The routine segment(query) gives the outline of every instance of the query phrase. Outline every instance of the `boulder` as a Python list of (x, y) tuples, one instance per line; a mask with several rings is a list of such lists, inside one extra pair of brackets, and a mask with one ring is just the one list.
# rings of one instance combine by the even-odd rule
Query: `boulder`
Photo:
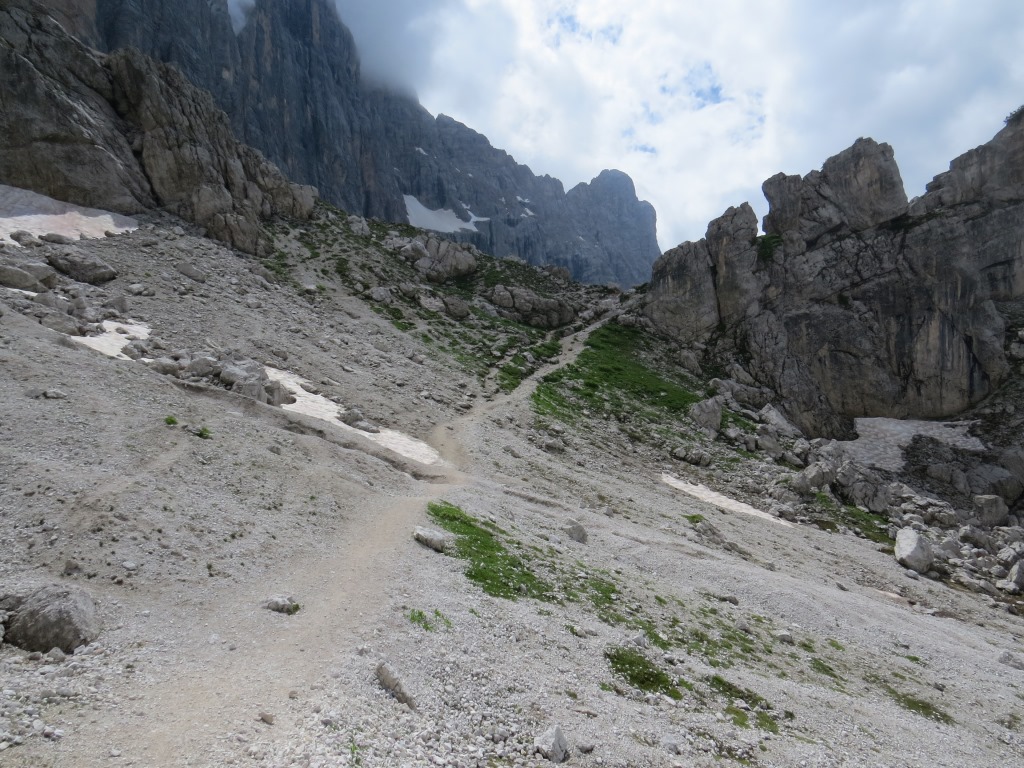
[(41, 283), (30, 273), (18, 267), (0, 263), (0, 286), (10, 288), (38, 293), (45, 291), (46, 287)]
[(377, 286), (370, 289), (369, 296), (371, 300), (378, 303), (389, 304), (393, 301), (393, 296), (391, 288), (386, 286)]
[(711, 455), (706, 451), (696, 446), (684, 446), (676, 447), (672, 452), (672, 457), (678, 460), (697, 466), (705, 467), (710, 465), (712, 461)]
[(1006, 503), (1001, 496), (993, 495), (979, 495), (974, 497), (975, 516), (981, 526), (988, 528), (1006, 525), (1009, 511)]
[(5, 641), (29, 651), (46, 652), (53, 648), (58, 648), (67, 653), (71, 653), (78, 647), (92, 642), (100, 633), (101, 625), (93, 600), (86, 591), (76, 586), (50, 585), (35, 590), (19, 601), (6, 625)]
[(444, 306), (447, 314), (454, 319), (459, 320), (467, 318), (470, 314), (470, 308), (466, 301), (456, 296), (443, 296)]
[(413, 532), (413, 536), (416, 541), (439, 553), (446, 553), (451, 551), (454, 547), (456, 543), (456, 537), (447, 532), (421, 527), (416, 527)]
[(924, 574), (929, 571), (934, 561), (934, 556), (931, 545), (927, 539), (916, 531), (910, 528), (902, 528), (897, 535), (895, 545), (895, 558), (903, 566), (918, 573)]
[(48, 289), (52, 289), (56, 287), (59, 277), (59, 273), (53, 268), (47, 264), (40, 261), (21, 258), (7, 259), (7, 263), (31, 275), (40, 283)]
[(456, 278), (472, 274), (477, 270), (476, 256), (467, 247), (431, 236), (422, 244), (426, 255), (420, 257), (414, 264), (415, 269), (419, 272), (429, 281), (435, 283), (444, 283)]
[(535, 750), (550, 762), (561, 763), (568, 759), (569, 749), (567, 741), (560, 727), (555, 725), (534, 739)]
[(567, 525), (562, 528), (563, 531), (570, 539), (579, 543), (586, 544), (588, 540), (588, 535), (586, 530), (581, 523), (575, 520), (570, 520)]
[(81, 250), (74, 246), (64, 246), (64, 247), (48, 249), (46, 253), (47, 262), (58, 271), (77, 281), (97, 285), (111, 281), (117, 277), (117, 272), (109, 265), (93, 254)]
[(719, 395), (694, 404), (690, 409), (689, 417), (700, 427), (713, 435), (717, 435), (721, 427), (722, 413), (725, 400), (723, 396)]
[(1018, 561), (1010, 568), (1005, 580), (1019, 589), (1024, 589), (1024, 561)]
[(827, 487), (835, 478), (835, 473), (828, 464), (818, 462), (814, 462), (796, 474), (791, 481), (791, 487), (798, 493), (804, 494)]
[(180, 262), (175, 265), (175, 269), (181, 274), (198, 283), (205, 283), (208, 278), (208, 274), (203, 270), (194, 264), (187, 262)]

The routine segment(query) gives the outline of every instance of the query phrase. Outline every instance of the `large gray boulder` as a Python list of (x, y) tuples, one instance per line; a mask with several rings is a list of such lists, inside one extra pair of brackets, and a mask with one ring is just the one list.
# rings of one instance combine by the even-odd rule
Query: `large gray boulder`
[(1009, 511), (1006, 503), (1002, 497), (995, 495), (979, 495), (974, 497), (975, 516), (977, 517), (979, 524), (985, 527), (992, 527), (1006, 525)]
[(85, 590), (75, 586), (52, 585), (37, 589), (21, 599), (17, 600), (6, 625), (5, 641), (29, 651), (46, 652), (56, 647), (67, 653), (73, 652), (77, 647), (92, 642), (100, 634), (101, 626), (93, 600)]
[(509, 287), (499, 284), (493, 287), (488, 296), (491, 303), (507, 316), (515, 318), (531, 326), (548, 329), (562, 327), (574, 321), (577, 315), (576, 309), (561, 298), (542, 296), (529, 289), (516, 286)]
[(699, 402), (690, 407), (689, 416), (698, 426), (716, 436), (720, 429), (725, 398), (719, 395)]
[(918, 532), (910, 528), (902, 528), (897, 535), (895, 545), (895, 558), (901, 565), (918, 573), (927, 573), (934, 561), (934, 554), (929, 541)]
[(431, 236), (422, 245), (423, 255), (415, 261), (414, 267), (430, 282), (443, 283), (456, 278), (472, 274), (477, 268), (477, 261), (475, 255), (469, 248), (450, 241)]
[(41, 292), (46, 290), (44, 286), (32, 275), (26, 271), (18, 267), (0, 263), (0, 285), (9, 288), (34, 292)]
[(45, 255), (50, 266), (77, 281), (96, 285), (100, 285), (116, 278), (117, 274), (116, 270), (97, 256), (73, 246), (62, 246), (48, 249)]

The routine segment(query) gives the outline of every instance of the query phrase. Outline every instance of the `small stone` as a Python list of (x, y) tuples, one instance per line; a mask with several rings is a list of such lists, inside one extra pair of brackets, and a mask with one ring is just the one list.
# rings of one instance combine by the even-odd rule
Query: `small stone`
[(543, 757), (552, 762), (559, 763), (564, 762), (569, 756), (567, 741), (559, 726), (556, 725), (534, 739), (534, 747)]
[(405, 688), (398, 676), (396, 671), (386, 662), (381, 662), (376, 669), (376, 675), (379, 682), (383, 688), (389, 692), (401, 703), (405, 704), (411, 709), (416, 710), (415, 701), (413, 697)]
[(290, 596), (275, 596), (264, 602), (263, 607), (272, 611), (289, 615), (293, 615), (299, 611), (301, 606)]
[(449, 551), (454, 547), (456, 539), (453, 535), (438, 530), (421, 527), (416, 527), (413, 532), (413, 536), (415, 540), (433, 550), (440, 553), (444, 553)]
[(584, 527), (577, 520), (569, 520), (567, 525), (562, 530), (572, 540), (582, 544), (586, 544), (588, 540), (588, 534)]
[(775, 632), (774, 636), (777, 641), (786, 644), (793, 645), (795, 641), (791, 631), (783, 629)]
[(275, 717), (273, 714), (263, 711), (259, 712), (259, 720), (268, 725), (273, 725), (275, 721)]

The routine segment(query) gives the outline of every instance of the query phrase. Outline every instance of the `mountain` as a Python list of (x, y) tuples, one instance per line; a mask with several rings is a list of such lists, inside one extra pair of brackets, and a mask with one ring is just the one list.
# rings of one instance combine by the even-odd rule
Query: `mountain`
[[(1021, 123), (1015, 117), (993, 141), (955, 161), (919, 201), (906, 201), (890, 148), (865, 139), (804, 178), (777, 176), (765, 183), (772, 207), (759, 239), (750, 207), (739, 206), (658, 264), (649, 292), (570, 283), (561, 271), (495, 258), (427, 231), (346, 214), (291, 182), (257, 151), (239, 142), (210, 94), (135, 49), (102, 55), (71, 36), (39, 3), (0, 1), (0, 180), (136, 214), (135, 221), (0, 185), (0, 742), (3, 768), (211, 765), (294, 766), (577, 765), (879, 765), (1000, 766), (1022, 762), (1020, 614), (1024, 613), (1024, 315), (1020, 300)], [(833, 391), (841, 383), (865, 399), (867, 383), (819, 378), (820, 366), (886, 384), (889, 344), (902, 354), (911, 385), (898, 406), (916, 407), (930, 386), (952, 407), (991, 391), (956, 424), (876, 419), (853, 441), (807, 438), (775, 405), (825, 428), (856, 408)], [(609, 171), (563, 199), (600, 236), (628, 215), (629, 179)], [(442, 169), (442, 142), (462, 143), (461, 155), (493, 153), (483, 136), (427, 116), (444, 138), (421, 153)], [(449, 228), (462, 219), (404, 201), (417, 215)], [(387, 115), (418, 115), (408, 99), (390, 98)], [(848, 346), (870, 333), (864, 347), (833, 354), (831, 337)], [(558, 182), (538, 180), (538, 192), (557, 198)], [(956, 365), (965, 346), (981, 371)], [(61, 12), (87, 30), (72, 1)], [(542, 194), (515, 202), (532, 211)], [(600, 203), (607, 219), (585, 218)]]
[(265, 255), (268, 246), (263, 222), (278, 216), (308, 217), (314, 204), (314, 189), (292, 184), (258, 152), (237, 141), (223, 112), (216, 107), (209, 94), (189, 83), (175, 68), (157, 62), (130, 48), (105, 57), (84, 46), (34, 3), (11, 3), (0, 9), (0, 94), (4, 108), (0, 112), (0, 181), (73, 203), (131, 214), (159, 207), (205, 227), (211, 235), (248, 253)]
[(392, 221), (417, 223), (424, 210), (443, 212), (427, 219), (446, 233), (498, 256), (517, 256), (533, 264), (551, 264), (568, 268), (575, 278), (587, 282), (635, 285), (648, 280), (651, 264), (659, 257), (654, 207), (639, 200), (627, 175), (609, 170), (567, 192), (558, 180), (535, 174), (473, 130), (442, 114), (435, 119), (411, 96), (369, 85), (362, 79), (355, 42), (329, 0), (257, 0), (236, 36), (224, 0), (162, 0), (98, 0), (93, 4), (83, 3), (82, 13), (93, 18), (94, 33), (85, 35), (107, 51), (132, 46), (160, 61), (174, 64), (195, 84), (209, 91), (230, 119), (239, 139), (261, 151), (295, 181), (316, 186), (323, 198), (351, 212)]
[(790, 418), (813, 434), (849, 434), (852, 417), (870, 416), (943, 418), (957, 414), (993, 393), (1009, 376), (1007, 318), (1019, 316), (1024, 289), (1024, 122), (1019, 112), (990, 142), (952, 161), (949, 171), (934, 178), (923, 197), (908, 202), (891, 147), (863, 138), (804, 177), (779, 174), (763, 183), (769, 206), (761, 237), (750, 205), (732, 208), (709, 225), (705, 239), (670, 250), (655, 264), (645, 315), (653, 327), (681, 342), (707, 344), (706, 359), (737, 357), (752, 378), (783, 396)]

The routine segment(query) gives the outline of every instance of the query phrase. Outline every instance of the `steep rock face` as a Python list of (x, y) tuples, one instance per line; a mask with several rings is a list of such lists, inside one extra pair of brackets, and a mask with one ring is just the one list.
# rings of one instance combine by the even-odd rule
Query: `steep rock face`
[(682, 341), (709, 343), (714, 351), (738, 353), (752, 376), (784, 397), (790, 417), (810, 432), (843, 434), (856, 416), (941, 417), (954, 414), (985, 397), (1009, 372), (1002, 346), (1005, 324), (997, 304), (1024, 296), (1024, 125), (1016, 119), (989, 143), (953, 161), (950, 171), (935, 178), (923, 197), (908, 205), (891, 148), (864, 138), (805, 177), (777, 175), (763, 184), (770, 208), (760, 239), (750, 206), (732, 209), (710, 225), (705, 240), (681, 245), (657, 261), (645, 314), (654, 327)]
[[(175, 0), (171, 2), (153, 2), (149, 0), (63, 0), (67, 2), (89, 3), (92, 7), (95, 45), (105, 50), (123, 47), (134, 47), (159, 61), (173, 64), (192, 82), (211, 92), (222, 109), (230, 113), (235, 106), (236, 81), (239, 63), (237, 49), (226, 4), (201, 0)], [(117, 41), (117, 45), (111, 46), (109, 41)]]
[(158, 60), (173, 63), (195, 84), (210, 91), (230, 118), (237, 137), (262, 151), (292, 179), (316, 186), (323, 198), (349, 211), (393, 221), (410, 221), (405, 196), (412, 196), (426, 209), (451, 211), (465, 226), (450, 234), (497, 256), (515, 255), (531, 263), (564, 266), (579, 280), (633, 285), (645, 281), (658, 254), (654, 208), (638, 200), (628, 176), (610, 170), (566, 193), (558, 179), (536, 175), (476, 132), (446, 116), (432, 117), (413, 97), (367, 86), (361, 79), (355, 43), (329, 0), (257, 0), (236, 37), (233, 33), (224, 0), (95, 0), (97, 33), (106, 51), (133, 45)]
[(210, 95), (189, 84), (178, 72), (131, 49), (102, 57), (68, 34), (38, 6), (27, 2), (0, 9), (0, 136), (0, 180), (74, 203), (129, 214), (160, 205), (209, 229), (210, 235), (255, 254), (261, 247), (260, 220), (278, 215), (307, 217), (312, 209), (314, 190), (291, 184), (256, 151), (235, 141), (225, 114), (215, 107)]
[(7, 184), (33, 190), (85, 206), (104, 208), (130, 214), (156, 204), (148, 183), (135, 160), (127, 135), (127, 127), (113, 108), (113, 80), (102, 59), (68, 38), (54, 20), (16, 7), (0, 8), (0, 137), (0, 180)]

